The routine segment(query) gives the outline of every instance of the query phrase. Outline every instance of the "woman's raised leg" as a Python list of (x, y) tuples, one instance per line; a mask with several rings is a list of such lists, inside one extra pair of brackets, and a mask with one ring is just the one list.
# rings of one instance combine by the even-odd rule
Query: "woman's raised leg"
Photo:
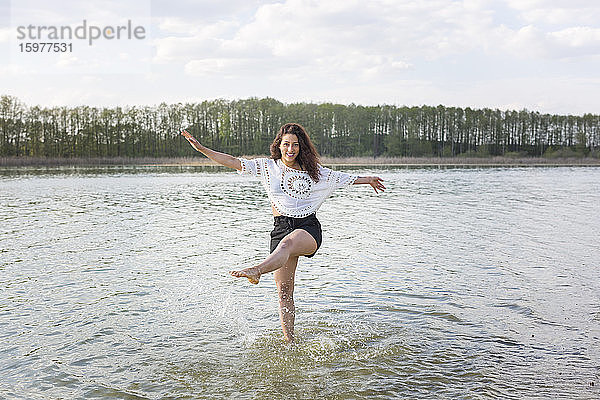
[(295, 273), (298, 261), (298, 256), (291, 256), (282, 268), (277, 269), (274, 273), (274, 278), (277, 287), (279, 298), (279, 312), (281, 324), (285, 340), (292, 343), (294, 339), (295, 305), (293, 296), (295, 277)]
[(246, 277), (252, 284), (258, 284), (261, 275), (270, 272), (274, 271), (284, 266), (290, 257), (295, 256), (309, 255), (313, 253), (317, 250), (317, 245), (316, 241), (309, 233), (302, 229), (296, 229), (283, 238), (275, 250), (260, 264), (254, 267), (247, 268), (239, 271), (230, 271), (230, 274), (235, 277)]

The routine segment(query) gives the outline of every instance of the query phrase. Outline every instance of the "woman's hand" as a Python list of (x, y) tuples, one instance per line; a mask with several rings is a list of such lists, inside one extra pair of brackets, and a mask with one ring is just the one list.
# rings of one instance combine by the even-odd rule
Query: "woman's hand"
[(382, 192), (386, 189), (382, 182), (383, 182), (383, 178), (382, 180), (381, 178), (376, 176), (371, 176), (373, 177), (366, 177), (370, 180), (367, 183), (372, 186), (376, 193), (380, 193), (378, 191)]
[(242, 169), (241, 162), (239, 159), (227, 154), (218, 152), (210, 149), (203, 145), (198, 141), (189, 133), (185, 129), (181, 133), (189, 142), (193, 148), (200, 152), (213, 161), (224, 166), (235, 169), (240, 170)]
[(188, 141), (195, 150), (200, 151), (202, 146), (192, 135), (185, 130), (184, 129), (181, 133)]
[(384, 180), (376, 176), (371, 176), (369, 177), (361, 177), (357, 178), (354, 184), (367, 184), (371, 185), (376, 192), (376, 193), (380, 193), (378, 191), (382, 192), (386, 189), (382, 182)]

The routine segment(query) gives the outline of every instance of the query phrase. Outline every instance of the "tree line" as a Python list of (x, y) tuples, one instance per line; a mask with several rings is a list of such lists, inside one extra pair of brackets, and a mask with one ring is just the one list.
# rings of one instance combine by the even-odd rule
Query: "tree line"
[(525, 110), (507, 111), (486, 108), (478, 109), (438, 106), (401, 107), (389, 105), (374, 106), (302, 103), (285, 104), (272, 98), (253, 98), (229, 101), (220, 99), (193, 103), (161, 104), (157, 106), (138, 106), (102, 108), (85, 106), (71, 107), (52, 107), (28, 106), (13, 96), (0, 96), (0, 156), (19, 156), (63, 158), (128, 157), (179, 157), (192, 155), (194, 151), (178, 133), (185, 128), (208, 147), (234, 155), (259, 155), (268, 153), (268, 147), (280, 126), (287, 122), (297, 122), (305, 126), (322, 155), (333, 157), (367, 156), (414, 157), (491, 156), (599, 156), (600, 136), (600, 116), (595, 114), (575, 115), (554, 115)]

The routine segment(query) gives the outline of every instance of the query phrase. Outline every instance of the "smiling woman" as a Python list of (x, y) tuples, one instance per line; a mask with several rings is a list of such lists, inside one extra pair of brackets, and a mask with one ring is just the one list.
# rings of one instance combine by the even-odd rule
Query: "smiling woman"
[(290, 342), (294, 340), (294, 331), (295, 309), (293, 297), (296, 266), (300, 256), (313, 257), (322, 243), (322, 233), (321, 226), (316, 216), (316, 212), (324, 201), (335, 189), (354, 184), (370, 184), (376, 192), (385, 190), (382, 179), (376, 176), (362, 177), (332, 170), (319, 164), (318, 153), (303, 126), (295, 123), (287, 123), (280, 128), (270, 148), (272, 158), (260, 158), (249, 160), (214, 151), (202, 145), (190, 134), (186, 131), (181, 132), (194, 148), (219, 164), (236, 169), (241, 174), (251, 175), (260, 178), (269, 198), (274, 218), (274, 228), (271, 233), (270, 254), (263, 262), (255, 266), (230, 273), (233, 277), (244, 277), (254, 284), (258, 284), (262, 274), (273, 272), (279, 295), (279, 313), (285, 339)]
[(270, 147), (271, 157), (276, 160), (281, 159), (286, 164), (297, 170), (305, 170), (313, 180), (318, 182), (319, 178), (318, 153), (315, 147), (303, 127), (298, 124), (288, 123), (282, 127), (279, 131)]

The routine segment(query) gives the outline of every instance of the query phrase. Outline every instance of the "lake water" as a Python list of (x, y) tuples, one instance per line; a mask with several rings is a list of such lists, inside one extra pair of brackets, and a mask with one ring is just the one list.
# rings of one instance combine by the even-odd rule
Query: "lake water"
[(34, 399), (285, 398), (377, 399), (413, 398), (600, 399), (600, 168), (355, 169), (355, 174), (383, 176), (388, 190), (378, 196), (365, 184), (336, 191), (317, 212), (324, 229), (324, 243), (314, 258), (301, 258), (296, 277), (296, 344), (289, 346), (283, 342), (277, 311), (277, 295), (271, 273), (256, 286), (227, 276), (227, 270), (257, 264), (267, 255), (272, 219), (268, 202), (258, 181), (217, 168), (114, 168), (0, 169), (0, 398)]

